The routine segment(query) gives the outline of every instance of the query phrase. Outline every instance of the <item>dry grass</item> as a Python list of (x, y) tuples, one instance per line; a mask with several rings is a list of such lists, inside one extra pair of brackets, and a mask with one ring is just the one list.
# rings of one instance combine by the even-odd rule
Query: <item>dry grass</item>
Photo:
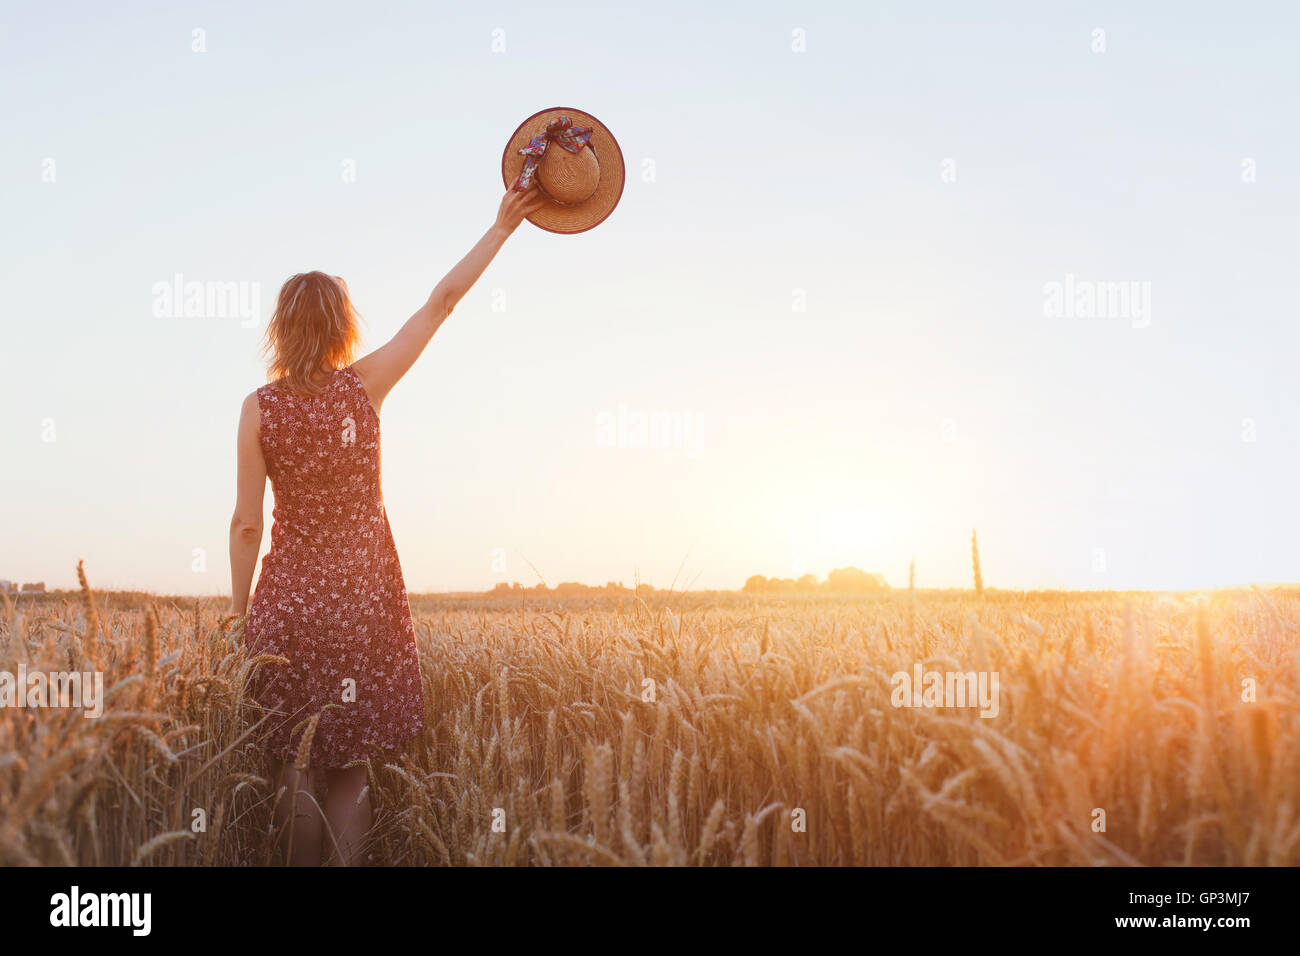
[[(902, 593), (864, 599), (687, 595), (667, 601), (518, 608), (505, 599), (416, 600), (414, 607), (428, 709), (428, 730), (403, 753), (370, 761), (370, 783), (379, 809), (371, 859), (387, 864), (1299, 864), (1300, 858), (1299, 594), (1237, 591), (1196, 598), (1143, 595), (1023, 595), (986, 591), (982, 601), (954, 593)], [(100, 595), (99, 602), (21, 599), (0, 622), (0, 669), (103, 670), (108, 698), (105, 717), (85, 720), (78, 711), (19, 709), (0, 711), (0, 864), (265, 864), (277, 861), (268, 832), (274, 794), (264, 779), (258, 712), (245, 693), (252, 670), (237, 623), (166, 598), (143, 602)], [(958, 709), (892, 708), (888, 676), (919, 661), (934, 669), (999, 671), (1002, 711), (992, 720)], [(1258, 684), (1256, 703), (1241, 700), (1247, 677)], [(1092, 830), (1096, 808), (1106, 811), (1106, 832)], [(206, 828), (195, 833), (195, 810), (204, 811)]]

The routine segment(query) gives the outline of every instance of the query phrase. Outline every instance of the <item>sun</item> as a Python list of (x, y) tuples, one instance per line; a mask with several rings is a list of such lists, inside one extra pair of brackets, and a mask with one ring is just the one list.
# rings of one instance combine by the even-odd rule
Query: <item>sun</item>
[(827, 509), (810, 522), (801, 548), (796, 548), (805, 571), (824, 574), (838, 567), (854, 566), (867, 571), (878, 571), (891, 555), (892, 524), (887, 514), (876, 510), (852, 507)]

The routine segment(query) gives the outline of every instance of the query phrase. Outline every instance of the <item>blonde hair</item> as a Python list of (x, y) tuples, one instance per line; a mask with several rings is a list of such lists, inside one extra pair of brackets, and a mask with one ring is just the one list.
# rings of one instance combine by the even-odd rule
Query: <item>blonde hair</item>
[(264, 347), (269, 356), (268, 379), (301, 393), (315, 395), (321, 391), (320, 373), (327, 369), (336, 370), (351, 364), (360, 338), (360, 322), (343, 279), (318, 271), (293, 275), (281, 287), (275, 308), (264, 335)]

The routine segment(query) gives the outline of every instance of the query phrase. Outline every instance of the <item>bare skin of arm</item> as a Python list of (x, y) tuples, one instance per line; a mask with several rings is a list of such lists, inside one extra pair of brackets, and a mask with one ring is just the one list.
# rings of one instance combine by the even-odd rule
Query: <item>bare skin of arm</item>
[(246, 612), (251, 584), (263, 536), (263, 509), (267, 474), (259, 438), (260, 408), (255, 391), (248, 396), (242, 406), (237, 439), (238, 478), (237, 483), (237, 500), (230, 527), (229, 547), (232, 578), (232, 596), (231, 613), (241, 615)]
[(535, 186), (524, 192), (508, 191), (502, 201), (495, 222), (464, 257), (435, 287), (428, 299), (387, 343), (358, 360), (353, 365), (377, 413), (390, 390), (414, 364), (445, 319), (482, 274), (505, 242), (526, 216), (540, 208), (545, 202)]

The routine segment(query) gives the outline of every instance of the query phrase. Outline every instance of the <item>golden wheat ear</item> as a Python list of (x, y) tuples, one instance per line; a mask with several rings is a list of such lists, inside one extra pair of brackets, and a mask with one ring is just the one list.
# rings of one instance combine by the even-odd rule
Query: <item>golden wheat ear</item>
[(77, 566), (77, 575), (81, 591), (86, 604), (87, 623), (85, 634), (83, 638), (83, 650), (86, 657), (93, 660), (97, 649), (97, 636), (100, 629), (100, 621), (93, 592), (88, 583), (84, 568), (84, 560), (79, 560)]

